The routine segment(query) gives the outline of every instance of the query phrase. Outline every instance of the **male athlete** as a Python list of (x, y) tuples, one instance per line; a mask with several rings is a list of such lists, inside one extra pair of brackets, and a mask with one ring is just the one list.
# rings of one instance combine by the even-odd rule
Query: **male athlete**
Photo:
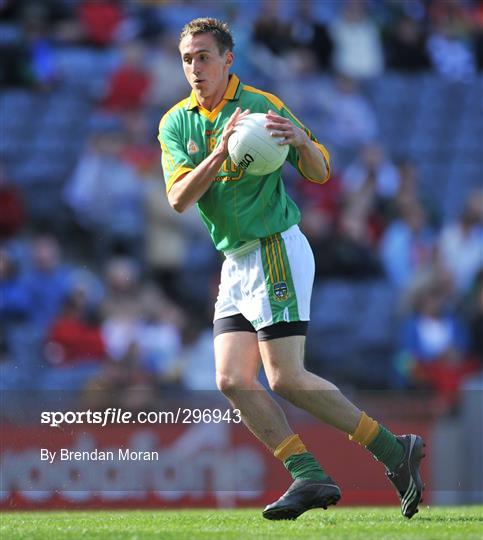
[(421, 437), (414, 435), (396, 436), (349, 402), (333, 384), (304, 369), (304, 343), (308, 325), (310, 299), (314, 276), (314, 261), (310, 246), (298, 226), (301, 212), (285, 191), (279, 170), (262, 177), (250, 176), (230, 160), (227, 149), (228, 140), (238, 122), (250, 112), (266, 113), (266, 126), (274, 137), (283, 138), (282, 144), (290, 145), (288, 160), (307, 180), (322, 184), (329, 179), (329, 154), (277, 97), (243, 84), (230, 70), (234, 60), (232, 36), (227, 25), (215, 19), (204, 18), (191, 21), (182, 29), (179, 48), (185, 75), (192, 89), (191, 95), (171, 108), (161, 119), (159, 130), (163, 168), (169, 202), (176, 211), (181, 212), (196, 203), (217, 249), (225, 254), (214, 318), (214, 345), (218, 387), (241, 413), (244, 423), (284, 465), (293, 478), (293, 483), (281, 498), (264, 509), (263, 516), (272, 520), (295, 519), (308, 509), (337, 504), (341, 494), (339, 487), (326, 473), (290, 427), (282, 410), (256, 379), (262, 361), (271, 388), (285, 399), (349, 435), (350, 439), (366, 447), (386, 468), (386, 473), (400, 495), (402, 514), (409, 519), (417, 512), (423, 488), (419, 472), (424, 446)]

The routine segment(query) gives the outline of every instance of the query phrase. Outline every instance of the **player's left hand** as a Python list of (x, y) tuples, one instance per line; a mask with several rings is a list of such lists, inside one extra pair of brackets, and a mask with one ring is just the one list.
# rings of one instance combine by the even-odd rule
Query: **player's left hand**
[(269, 110), (266, 116), (267, 120), (265, 127), (270, 131), (270, 135), (273, 137), (282, 139), (283, 140), (278, 144), (285, 145), (289, 144), (295, 147), (298, 147), (308, 143), (309, 138), (305, 131), (295, 125), (289, 120)]

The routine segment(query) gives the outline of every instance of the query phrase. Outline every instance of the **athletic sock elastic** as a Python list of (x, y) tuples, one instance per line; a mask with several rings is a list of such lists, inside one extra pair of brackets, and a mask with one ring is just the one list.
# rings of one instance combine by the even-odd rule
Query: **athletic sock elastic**
[(302, 479), (325, 480), (327, 476), (312, 454), (308, 451), (298, 435), (294, 434), (283, 440), (275, 450), (274, 455), (283, 462), (284, 466), (289, 472), (294, 480), (298, 478)]
[(390, 471), (394, 470), (396, 467), (402, 460), (404, 456), (404, 447), (391, 432), (381, 425), (379, 425), (379, 432), (373, 441), (365, 447), (374, 455), (377, 460), (382, 462)]
[(284, 466), (289, 472), (294, 480), (300, 478), (300, 479), (321, 480), (327, 479), (327, 475), (310, 452), (306, 452), (302, 454), (294, 454), (283, 461)]
[(371, 418), (363, 411), (358, 425), (355, 431), (349, 438), (366, 447), (373, 455), (377, 460), (382, 462), (391, 471), (400, 463), (404, 456), (404, 449), (402, 445), (392, 433), (383, 426)]

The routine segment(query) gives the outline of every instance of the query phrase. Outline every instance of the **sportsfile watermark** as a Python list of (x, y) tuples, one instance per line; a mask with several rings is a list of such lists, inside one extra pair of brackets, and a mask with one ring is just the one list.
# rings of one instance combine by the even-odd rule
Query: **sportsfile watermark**
[(89, 424), (103, 427), (116, 424), (120, 425), (135, 424), (143, 425), (148, 424), (206, 424), (211, 423), (218, 424), (223, 423), (232, 424), (238, 424), (242, 422), (240, 409), (200, 408), (179, 408), (172, 410), (130, 412), (121, 408), (110, 407), (102, 411), (94, 411), (90, 409), (83, 411), (42, 411), (40, 415), (42, 424), (52, 427), (59, 427), (65, 424)]
[[(44, 391), (40, 392), (12, 391), (3, 393), (0, 415), (0, 504), (14, 504), (18, 497), (33, 503), (91, 504), (95, 501), (135, 504), (141, 500), (163, 505), (179, 500), (212, 505), (216, 496), (224, 505), (236, 498), (256, 505), (260, 496), (269, 492), (275, 497), (284, 492), (291, 480), (278, 461), (250, 432), (243, 424), (240, 411), (233, 408), (218, 391), (162, 392), (156, 399), (140, 390), (135, 395), (95, 390), (91, 392)], [(422, 475), (428, 491), (442, 496), (448, 492), (460, 502), (479, 502), (483, 494), (483, 481), (481, 436), (483, 391), (463, 391), (458, 417), (442, 418), (438, 410), (432, 411), (426, 396), (418, 393), (381, 394), (374, 391), (354, 396), (357, 403), (396, 433), (417, 433), (425, 440), (427, 457), (422, 461)], [(275, 396), (290, 425), (325, 469), (345, 487), (345, 495), (353, 498), (370, 496), (382, 504), (398, 502), (397, 495), (384, 473), (384, 467), (345, 436), (324, 423)], [(246, 391), (239, 402), (252, 403), (259, 398), (259, 391)], [(465, 440), (465, 453), (460, 453), (459, 443)], [(314, 394), (308, 391), (307, 402)]]

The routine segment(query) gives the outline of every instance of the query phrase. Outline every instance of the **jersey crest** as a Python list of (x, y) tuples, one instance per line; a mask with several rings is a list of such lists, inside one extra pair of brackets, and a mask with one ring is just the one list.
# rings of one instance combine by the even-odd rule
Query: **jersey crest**
[(187, 144), (187, 151), (190, 156), (199, 152), (199, 149), (196, 143), (191, 139), (190, 139)]

